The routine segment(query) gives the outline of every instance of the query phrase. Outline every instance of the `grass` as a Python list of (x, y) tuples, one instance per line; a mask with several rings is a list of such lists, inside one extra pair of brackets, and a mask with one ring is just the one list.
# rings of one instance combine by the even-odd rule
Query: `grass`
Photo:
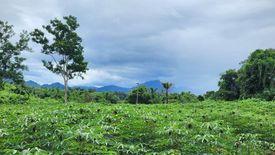
[(173, 104), (165, 105), (161, 104), (149, 105), (141, 105), (119, 104), (112, 105), (91, 103), (85, 104), (72, 103), (65, 105), (49, 101), (42, 103), (38, 99), (34, 103), (22, 105), (4, 104), (0, 104), (0, 154), (67, 154), (159, 154), (230, 154), (270, 154), (275, 152), (275, 102), (264, 102), (256, 100), (249, 100), (234, 102), (223, 102), (207, 101), (199, 103), (181, 104)]

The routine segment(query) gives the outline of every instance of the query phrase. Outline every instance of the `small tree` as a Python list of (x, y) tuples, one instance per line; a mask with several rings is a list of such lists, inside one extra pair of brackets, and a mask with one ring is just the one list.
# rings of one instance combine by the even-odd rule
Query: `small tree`
[(137, 87), (130, 92), (129, 91), (128, 97), (127, 99), (129, 103), (136, 104), (137, 94), (138, 92), (138, 103), (146, 104), (150, 104), (151, 95), (150, 91), (147, 87), (140, 85), (142, 86)]
[(238, 77), (238, 73), (237, 71), (233, 69), (230, 69), (225, 72), (226, 73), (221, 74), (220, 80), (218, 84), (220, 88), (219, 87), (218, 94), (222, 99), (230, 101), (238, 99), (240, 95), (240, 90), (239, 85), (237, 81)]
[(201, 95), (200, 95), (196, 98), (200, 101), (204, 101), (205, 100), (203, 96)]
[(52, 36), (52, 40), (50, 43), (50, 39), (46, 37), (44, 33), (40, 30), (36, 29), (31, 33), (33, 41), (37, 43), (42, 45), (42, 53), (49, 55), (52, 59), (52, 61), (42, 60), (44, 66), (49, 70), (56, 74), (61, 75), (64, 81), (64, 102), (67, 103), (67, 99), (68, 83), (69, 80), (74, 78), (77, 76), (83, 78), (82, 74), (88, 70), (87, 66), (88, 64), (84, 59), (83, 52), (83, 48), (81, 44), (82, 40), (75, 31), (79, 26), (76, 17), (72, 16), (66, 16), (62, 18), (65, 20), (65, 23), (57, 19), (51, 20), (49, 25), (48, 25), (42, 27), (48, 32), (48, 34)]
[(166, 82), (164, 83), (162, 83), (163, 88), (166, 90), (166, 104), (170, 103), (169, 102), (169, 89), (174, 85), (172, 83)]
[(29, 51), (31, 50), (28, 46), (29, 37), (26, 31), (22, 32), (19, 37), (19, 41), (12, 43), (11, 40), (14, 37), (15, 33), (13, 30), (13, 26), (8, 24), (7, 22), (4, 22), (0, 20), (0, 87), (1, 89), (3, 83), (3, 79), (8, 79), (17, 84), (25, 82), (23, 80), (23, 74), (22, 72), (27, 69), (27, 66), (22, 63), (26, 60), (26, 59), (21, 56), (22, 51)]

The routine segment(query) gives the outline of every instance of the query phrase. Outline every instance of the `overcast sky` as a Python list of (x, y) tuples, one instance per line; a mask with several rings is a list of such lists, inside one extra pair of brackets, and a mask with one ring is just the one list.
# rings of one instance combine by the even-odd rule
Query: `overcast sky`
[[(18, 33), (24, 29), (30, 32), (35, 28), (39, 28), (43, 25), (48, 24), (50, 20), (56, 17), (60, 19), (67, 15), (73, 15), (77, 17), (80, 25), (78, 31), (83, 40), (85, 56), (89, 63), (89, 70), (85, 76), (85, 80), (77, 79), (71, 81), (69, 85), (91, 85), (100, 86), (113, 84), (128, 87), (134, 86), (136, 82), (142, 82), (150, 80), (172, 81), (177, 89), (188, 91), (198, 94), (203, 93), (208, 90), (216, 90), (220, 73), (231, 68), (239, 68), (239, 62), (243, 61), (253, 50), (261, 48), (275, 48), (275, 0), (269, 0), (79, 0), (75, 1), (69, 0), (0, 0), (0, 20), (9, 21)], [(30, 70), (24, 73), (26, 80), (33, 80), (40, 83), (62, 82), (61, 78), (55, 75), (43, 67), (41, 61), (46, 56), (40, 53), (40, 47), (32, 43), (33, 53), (24, 54), (28, 59), (26, 63)]]

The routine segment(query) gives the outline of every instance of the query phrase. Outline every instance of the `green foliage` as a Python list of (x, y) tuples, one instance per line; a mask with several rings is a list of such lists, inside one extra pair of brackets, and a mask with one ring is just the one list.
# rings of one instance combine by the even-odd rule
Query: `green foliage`
[(23, 83), (23, 75), (22, 71), (26, 70), (27, 68), (23, 63), (26, 59), (21, 56), (22, 51), (26, 51), (24, 50), (30, 51), (30, 49), (28, 46), (29, 37), (26, 31), (24, 31), (20, 34), (18, 42), (12, 43), (11, 39), (12, 40), (14, 40), (15, 33), (13, 30), (13, 26), (8, 24), (7, 22), (4, 22), (0, 20), (0, 89), (2, 88), (4, 83), (2, 79), (7, 79), (11, 80), (15, 83)]
[(157, 89), (151, 88), (149, 88), (150, 96), (150, 98), (149, 103), (154, 104), (159, 103), (163, 103), (163, 99), (164, 99), (163, 95), (158, 92)]
[(241, 97), (244, 98), (255, 97), (255, 94), (263, 93), (263, 91), (267, 89), (271, 89), (275, 88), (275, 50), (273, 49), (267, 49), (265, 50), (257, 50), (250, 55), (247, 60), (245, 60), (242, 64), (242, 66), (239, 71), (239, 81), (240, 85)]
[[(137, 93), (138, 91), (139, 103), (149, 104), (164, 103), (165, 96), (157, 91), (157, 90), (152, 88), (148, 88), (144, 86), (141, 86), (135, 89), (134, 89), (130, 92), (128, 94), (119, 92), (95, 92), (95, 90), (91, 89), (89, 90), (76, 88), (74, 89), (70, 89), (69, 96), (69, 100), (74, 102), (83, 103), (87, 103), (91, 102), (98, 103), (118, 103), (125, 102), (132, 103), (132, 104), (136, 103)], [(55, 89), (39, 88), (32, 88), (28, 87), (27, 92), (33, 96), (42, 99), (54, 99), (60, 101), (61, 101), (64, 91), (56, 88)], [(171, 103), (194, 103), (199, 101), (198, 97), (196, 95), (192, 94), (189, 92), (183, 92), (179, 94), (177, 93), (172, 93), (169, 97)]]
[[(69, 100), (73, 102), (84, 103), (88, 103), (92, 102), (99, 103), (113, 103), (113, 104), (121, 102), (126, 99), (126, 95), (125, 93), (111, 92), (95, 92), (95, 90), (93, 89), (84, 89), (77, 88), (73, 89), (70, 89), (69, 94)], [(64, 90), (61, 90), (57, 88), (50, 89), (44, 88), (33, 88), (30, 87), (26, 88), (28, 93), (33, 96), (42, 99), (54, 99), (60, 101), (62, 100), (62, 97), (64, 93)]]
[(270, 101), (270, 100), (274, 100), (275, 78), (275, 49), (270, 49), (262, 50), (260, 49), (255, 51), (249, 56), (247, 60), (243, 61), (241, 68), (237, 71), (231, 69), (222, 74), (219, 82), (219, 90), (216, 92), (208, 92), (205, 97), (207, 98), (228, 100), (230, 101), (238, 99), (254, 98), (258, 98)]
[[(83, 99), (84, 98), (79, 98), (79, 96), (75, 96), (75, 98), (78, 98), (79, 101), (77, 102), (82, 102), (82, 104), (84, 99), (84, 102), (89, 103), (87, 102), (102, 103), (108, 103), (115, 104), (119, 102), (121, 102), (121, 101), (118, 95), (115, 94), (117, 93), (109, 92), (90, 92), (84, 91), (84, 97), (83, 94), (81, 96), (85, 98)], [(70, 91), (73, 92), (74, 92), (74, 90)], [(78, 100), (74, 100), (76, 101)]]
[(129, 93), (129, 94), (127, 99), (129, 103), (135, 104), (137, 100), (138, 97), (138, 103), (149, 104), (151, 103), (150, 98), (151, 100), (151, 94), (150, 89), (146, 88), (148, 87), (142, 86), (140, 86), (134, 89), (130, 92)]
[(237, 71), (232, 69), (228, 70), (224, 73), (221, 76), (219, 83), (218, 82), (219, 87), (220, 87), (218, 92), (221, 98), (225, 100), (230, 101), (238, 99), (240, 95), (240, 90), (238, 82), (237, 84), (238, 75)]
[(44, 60), (42, 61), (44, 66), (49, 70), (56, 74), (61, 75), (64, 80), (65, 94), (64, 99), (66, 104), (67, 100), (67, 90), (68, 80), (72, 79), (78, 76), (83, 78), (82, 74), (88, 70), (87, 66), (88, 64), (84, 59), (83, 52), (83, 48), (81, 45), (82, 40), (75, 31), (79, 26), (76, 17), (72, 16), (66, 16), (62, 18), (65, 20), (65, 23), (57, 19), (51, 20), (49, 25), (46, 25), (42, 27), (53, 37), (51, 41), (41, 30), (35, 29), (31, 34), (33, 38), (31, 39), (35, 42), (42, 45), (42, 53), (49, 55), (52, 59), (52, 61)]
[(63, 97), (64, 92), (61, 90), (57, 88), (48, 89), (46, 88), (34, 88), (28, 87), (27, 89), (28, 93), (34, 96), (35, 97), (42, 99), (53, 99), (61, 101)]
[(165, 95), (166, 93), (166, 98), (165, 96), (166, 100), (166, 104), (170, 103), (169, 102), (169, 90), (173, 85), (174, 84), (167, 82), (166, 82), (162, 83), (163, 88), (166, 90), (166, 91)]
[(269, 154), (275, 151), (274, 110), (275, 106), (275, 102), (265, 102), (257, 100), (247, 100), (235, 102), (211, 101), (199, 102), (195, 104), (168, 104), (141, 105), (119, 104), (114, 105), (102, 104), (87, 104), (71, 103), (65, 106), (60, 103), (51, 103), (54, 101), (41, 102), (42, 100), (33, 101), (28, 105), (0, 104), (0, 150), (0, 154), (77, 154)]
[(200, 101), (204, 101), (206, 99), (201, 95), (200, 95), (196, 98)]
[[(146, 104), (150, 104), (163, 103), (163, 95), (158, 92), (157, 89), (152, 88), (148, 88), (144, 86), (139, 86), (128, 93), (127, 99), (128, 103), (135, 104), (137, 100), (137, 96), (138, 98), (138, 103)], [(138, 93), (138, 97), (137, 95)]]
[[(57, 19), (51, 20), (49, 25), (43, 26), (46, 31), (53, 36), (52, 43), (50, 41), (41, 30), (35, 29), (31, 34), (33, 37), (33, 41), (42, 45), (42, 53), (49, 55), (53, 57), (53, 61), (49, 61), (43, 60), (43, 63), (46, 68), (55, 73), (63, 76), (69, 79), (73, 79), (76, 76), (81, 76), (87, 69), (87, 62), (84, 61), (83, 52), (83, 48), (81, 45), (81, 38), (75, 32), (79, 25), (77, 22), (76, 17), (70, 16), (64, 16), (65, 23)], [(56, 56), (60, 56), (60, 59), (56, 58)]]
[(270, 88), (272, 89), (265, 89), (262, 93), (256, 94), (256, 97), (264, 100), (270, 101), (274, 100), (272, 101), (275, 101), (275, 88)]
[(106, 94), (105, 92), (105, 97), (107, 102), (114, 104), (118, 103), (120, 99), (117, 95), (113, 93), (107, 92)]
[(204, 95), (204, 97), (205, 99), (216, 100), (217, 96), (217, 92), (213, 91), (207, 91)]
[(25, 104), (29, 99), (29, 97), (27, 93), (19, 86), (12, 85), (7, 83), (6, 82), (3, 86), (4, 89), (0, 91), (0, 104)]
[(179, 94), (178, 93), (174, 93), (170, 94), (170, 97), (169, 98), (172, 103), (194, 103), (199, 101), (197, 96), (193, 94), (190, 92), (183, 92)]
[(167, 82), (163, 82), (165, 83), (162, 83), (163, 88), (167, 90), (169, 90), (173, 85), (174, 84)]
[(190, 92), (182, 92), (180, 98), (180, 102), (183, 103), (191, 103), (198, 102), (198, 100), (197, 96), (193, 94)]
[(15, 104), (13, 105), (20, 104), (25, 104), (36, 103), (42, 104), (46, 102), (50, 101), (54, 103), (59, 102), (50, 98), (44, 98), (43, 100), (38, 98), (32, 93), (30, 93), (29, 89), (22, 85), (13, 85), (8, 83), (4, 83), (3, 90), (0, 90), (0, 104)]

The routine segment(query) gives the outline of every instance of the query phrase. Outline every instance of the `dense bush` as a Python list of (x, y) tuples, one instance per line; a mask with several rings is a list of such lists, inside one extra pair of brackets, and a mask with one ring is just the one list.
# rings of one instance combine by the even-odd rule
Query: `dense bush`
[(255, 95), (256, 97), (267, 101), (271, 101), (274, 100), (275, 102), (275, 88), (270, 88), (272, 89), (266, 89), (261, 93), (259, 93)]
[(149, 89), (144, 86), (139, 86), (141, 87), (138, 87), (134, 89), (130, 92), (129, 93), (128, 97), (127, 99), (129, 103), (135, 104), (137, 100), (138, 97), (138, 103), (150, 104), (151, 103), (150, 98), (151, 100), (151, 94)]
[(29, 96), (25, 90), (20, 86), (16, 86), (11, 84), (5, 83), (3, 86), (3, 90), (0, 91), (0, 103), (17, 104), (25, 104), (29, 100)]
[(208, 91), (203, 95), (205, 99), (210, 100), (223, 100), (221, 97), (220, 92), (218, 91)]
[(112, 92), (95, 92), (87, 90), (81, 90), (83, 91), (75, 90), (71, 90), (69, 94), (69, 101), (73, 101), (83, 103), (93, 102), (98, 103), (117, 103), (122, 101), (116, 93)]
[(195, 95), (190, 92), (183, 92), (181, 93), (173, 93), (170, 95), (170, 99), (172, 103), (192, 103), (197, 102), (199, 101), (197, 96)]
[(134, 89), (128, 93), (127, 102), (132, 103), (130, 104), (135, 104), (137, 99), (137, 93), (138, 95), (138, 103), (149, 104), (153, 104), (164, 103), (164, 94), (159, 93), (157, 90), (157, 89), (152, 88), (148, 88), (144, 86), (141, 86)]
[(29, 88), (27, 89), (29, 93), (36, 97), (43, 99), (50, 98), (58, 100), (63, 100), (63, 91), (57, 88), (48, 89), (46, 88)]
[(116, 104), (117, 103), (121, 100), (120, 99), (115, 93), (110, 92), (106, 92), (105, 94), (104, 92), (104, 97), (108, 104), (109, 103)]
[(204, 101), (206, 99), (201, 95), (200, 95), (196, 98), (200, 101)]
[[(155, 104), (164, 103), (165, 94), (159, 92), (155, 89), (152, 88), (148, 88), (144, 86), (139, 87), (134, 89), (130, 92), (128, 94), (120, 92), (97, 92), (93, 89), (88, 90), (84, 89), (70, 89), (69, 94), (69, 101), (73, 102), (84, 103), (94, 102), (95, 103), (112, 103), (112, 104), (125, 102), (135, 104), (137, 97), (137, 91), (138, 93), (138, 103), (151, 104)], [(23, 87), (10, 84), (7, 84), (2, 93), (5, 92), (2, 96), (2, 102), (6, 101), (14, 103), (24, 103), (30, 96), (41, 99), (53, 99), (59, 102), (63, 102), (63, 97), (64, 91), (60, 89), (56, 88), (49, 89), (47, 88), (39, 88)], [(185, 103), (198, 102), (199, 100), (197, 96), (188, 92), (183, 92), (181, 93), (172, 93), (169, 97), (170, 103)], [(18, 99), (18, 102), (14, 101)]]
[[(126, 95), (125, 93), (115, 92), (95, 92), (95, 90), (93, 89), (84, 89), (76, 88), (74, 89), (70, 89), (69, 93), (68, 94), (69, 101), (73, 102), (84, 103), (94, 102), (99, 103), (116, 103), (121, 102), (126, 99)], [(59, 101), (62, 101), (64, 96), (64, 91), (60, 89), (56, 88), (46, 89), (48, 88), (32, 88), (28, 87), (27, 89), (28, 93), (32, 95), (41, 99), (55, 99)]]

